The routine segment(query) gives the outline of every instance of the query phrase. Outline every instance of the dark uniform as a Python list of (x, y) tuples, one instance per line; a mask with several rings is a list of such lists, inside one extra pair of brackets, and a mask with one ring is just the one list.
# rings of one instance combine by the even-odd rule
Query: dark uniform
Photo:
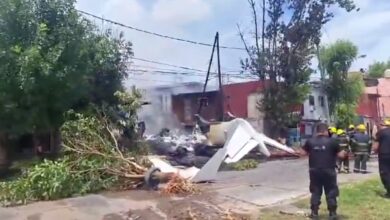
[(347, 153), (345, 157), (342, 160), (341, 157), (338, 161), (338, 171), (341, 172), (342, 167), (343, 167), (345, 171), (349, 173), (349, 162), (350, 142), (348, 136), (345, 134), (341, 134), (343, 135), (338, 136), (339, 145), (340, 149), (345, 151)]
[(369, 158), (371, 151), (371, 140), (369, 136), (365, 134), (361, 133), (357, 132), (359, 133), (355, 133), (353, 137), (351, 142), (352, 146), (351, 145), (353, 154), (354, 152), (355, 161), (354, 172), (368, 173), (367, 172), (367, 162)]
[(384, 186), (387, 191), (387, 196), (390, 196), (390, 128), (386, 128), (381, 130), (376, 134), (376, 140), (378, 141), (379, 145), (378, 154), (379, 170), (381, 179)]
[(336, 165), (337, 155), (340, 151), (340, 148), (337, 139), (330, 138), (325, 136), (318, 136), (307, 141), (303, 148), (307, 152), (309, 156), (309, 167), (310, 181), (311, 203), (311, 207), (312, 211), (317, 212), (321, 203), (321, 197), (324, 189), (329, 212), (336, 212), (337, 206), (337, 198), (339, 194), (339, 191), (337, 183), (337, 174), (335, 169)]
[(355, 131), (353, 130), (349, 130), (348, 129), (347, 134), (350, 140), (352, 139), (354, 134), (355, 134)]

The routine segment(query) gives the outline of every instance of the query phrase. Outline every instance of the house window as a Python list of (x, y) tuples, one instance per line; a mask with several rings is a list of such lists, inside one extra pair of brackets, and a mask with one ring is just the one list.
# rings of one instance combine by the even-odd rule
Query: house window
[(203, 97), (198, 99), (198, 103), (202, 105), (203, 107), (207, 107), (209, 105), (208, 98), (207, 97)]
[(315, 105), (315, 101), (314, 96), (310, 95), (309, 98), (309, 104), (310, 106), (314, 106)]
[(323, 96), (319, 96), (319, 102), (321, 107), (324, 107), (325, 106), (324, 97)]

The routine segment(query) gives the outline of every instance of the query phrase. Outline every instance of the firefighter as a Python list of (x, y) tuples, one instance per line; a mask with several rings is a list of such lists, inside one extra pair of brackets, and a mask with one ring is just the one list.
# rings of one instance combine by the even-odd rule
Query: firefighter
[(309, 156), (309, 175), (310, 179), (311, 205), (311, 211), (310, 218), (315, 219), (319, 219), (318, 212), (321, 202), (321, 197), (324, 189), (325, 193), (330, 219), (337, 219), (337, 198), (339, 195), (339, 191), (337, 183), (337, 173), (335, 169), (336, 165), (337, 157), (343, 158), (345, 156), (345, 152), (341, 150), (337, 140), (329, 137), (326, 123), (321, 123), (317, 125), (317, 135), (311, 139), (307, 140), (303, 148), (304, 154)]
[(353, 135), (351, 143), (352, 143), (352, 152), (354, 153), (355, 161), (354, 172), (357, 173), (363, 173), (363, 174), (367, 173), (367, 162), (369, 158), (371, 151), (371, 141), (370, 137), (366, 134), (366, 127), (364, 124), (360, 124), (357, 128), (357, 132)]
[(350, 139), (352, 138), (355, 132), (355, 127), (352, 123), (351, 125), (349, 125), (347, 132), (348, 135)]
[(350, 151), (349, 138), (344, 130), (340, 129), (337, 132), (337, 133), (339, 144), (340, 149), (346, 152), (345, 157), (338, 160), (338, 171), (340, 174), (342, 170), (342, 168), (344, 172), (349, 173), (349, 153)]
[(337, 133), (336, 135), (337, 131), (337, 128), (335, 127), (329, 127), (328, 129), (328, 133), (329, 137), (334, 137), (332, 138), (336, 137)]
[(377, 132), (375, 140), (374, 151), (378, 153), (379, 170), (381, 179), (382, 182), (386, 191), (385, 197), (390, 199), (390, 120), (385, 120), (381, 125), (383, 126), (381, 130)]

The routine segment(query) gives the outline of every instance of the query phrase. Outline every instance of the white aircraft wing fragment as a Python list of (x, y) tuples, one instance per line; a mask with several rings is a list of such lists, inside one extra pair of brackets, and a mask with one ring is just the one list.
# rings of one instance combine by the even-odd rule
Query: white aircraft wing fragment
[(268, 137), (261, 133), (258, 133), (246, 120), (240, 119), (236, 119), (225, 125), (227, 130), (223, 131), (226, 140), (223, 148), (218, 150), (210, 160), (200, 169), (193, 167), (186, 169), (179, 169), (172, 166), (158, 158), (150, 158), (150, 160), (154, 166), (158, 168), (163, 172), (172, 173), (172, 172), (177, 173), (182, 177), (187, 179), (191, 179), (192, 182), (198, 182), (211, 181), (216, 179), (217, 173), (223, 161), (230, 163), (238, 162), (240, 160), (254, 148), (258, 146), (261, 153), (268, 157), (271, 155), (266, 145), (266, 144), (276, 148), (290, 153), (294, 153), (294, 150)]
[(253, 140), (249, 140), (233, 157), (228, 156), (225, 160), (225, 163), (235, 163), (239, 161), (240, 160), (253, 149), (257, 146), (258, 146), (258, 142), (252, 139)]

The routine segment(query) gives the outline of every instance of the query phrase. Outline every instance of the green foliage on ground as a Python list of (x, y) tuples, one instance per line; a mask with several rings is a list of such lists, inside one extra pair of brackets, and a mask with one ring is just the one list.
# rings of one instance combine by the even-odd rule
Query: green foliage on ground
[(257, 168), (259, 162), (253, 159), (245, 159), (238, 162), (231, 164), (228, 165), (229, 168), (233, 170), (241, 171), (253, 169)]
[[(28, 169), (17, 180), (1, 183), (1, 187), (3, 192), (0, 196), (0, 199), (3, 205), (9, 205), (24, 204), (29, 201), (46, 200), (50, 200), (64, 198), (76, 195), (81, 195), (90, 192), (92, 192), (110, 187), (117, 179), (113, 177), (102, 178), (100, 175), (86, 175), (81, 172), (75, 171), (68, 165), (72, 162), (66, 158), (58, 161), (49, 161), (47, 160)], [(94, 163), (96, 161), (87, 161), (86, 159), (84, 167), (97, 168)]]
[[(375, 179), (359, 183), (345, 185), (341, 187), (338, 212), (342, 218), (340, 219), (369, 220), (385, 220), (390, 219), (390, 200), (382, 197), (385, 191), (379, 179)], [(274, 220), (297, 220), (306, 219), (305, 217), (280, 214), (278, 207), (272, 209), (264, 210), (259, 219)], [(307, 199), (295, 203), (296, 207), (307, 209), (309, 206), (309, 200)], [(327, 215), (326, 202), (323, 198), (321, 209), (321, 218), (326, 219)]]
[(107, 189), (126, 189), (133, 188), (142, 180), (142, 175), (146, 170), (143, 166), (142, 155), (133, 156), (133, 153), (125, 149), (119, 151), (119, 146), (113, 131), (116, 128), (103, 116), (83, 116), (82, 114), (70, 113), (70, 120), (65, 123), (62, 128), (64, 150), (62, 158), (57, 161), (45, 161), (23, 171), (23, 175), (16, 179), (6, 182), (0, 183), (1, 188), (0, 201), (3, 205), (10, 205), (25, 204), (26, 202), (42, 200), (51, 200), (89, 193)]

